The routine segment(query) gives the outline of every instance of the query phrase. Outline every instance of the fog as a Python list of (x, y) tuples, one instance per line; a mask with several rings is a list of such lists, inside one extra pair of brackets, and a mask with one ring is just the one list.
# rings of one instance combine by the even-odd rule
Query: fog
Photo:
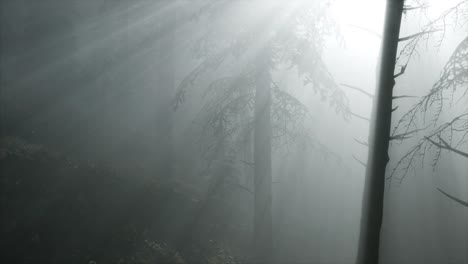
[[(2, 263), (34, 263), (135, 264), (164, 263), (182, 264), (319, 263), (401, 264), (410, 263), (468, 263), (468, 1), (460, 0), (61, 0), (2, 0), (0, 23), (0, 148)], [(381, 113), (382, 95), (390, 89), (389, 108)], [(391, 26), (397, 26), (396, 50), (391, 52)], [(388, 10), (400, 4), (401, 21)], [(390, 128), (381, 130), (386, 111)], [(371, 181), (381, 179), (381, 188)]]

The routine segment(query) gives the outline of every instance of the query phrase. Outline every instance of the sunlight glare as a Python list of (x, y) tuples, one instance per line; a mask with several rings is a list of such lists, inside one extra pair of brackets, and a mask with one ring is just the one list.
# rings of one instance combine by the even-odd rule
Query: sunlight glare
[(332, 14), (344, 37), (346, 42), (358, 42), (364, 46), (368, 43), (374, 45), (376, 40), (381, 40), (376, 36), (381, 34), (383, 28), (385, 1), (381, 0), (376, 1), (374, 0), (360, 0), (356, 1), (342, 0), (337, 0), (332, 3)]

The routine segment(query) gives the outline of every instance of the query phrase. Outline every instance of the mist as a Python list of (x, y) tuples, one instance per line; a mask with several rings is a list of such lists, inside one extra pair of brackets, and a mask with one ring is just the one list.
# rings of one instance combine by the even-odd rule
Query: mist
[(1, 0), (0, 5), (0, 97), (1, 263), (154, 264), (236, 264), (291, 263), (376, 264), (435, 263), (468, 264), (468, 0), (80, 0)]

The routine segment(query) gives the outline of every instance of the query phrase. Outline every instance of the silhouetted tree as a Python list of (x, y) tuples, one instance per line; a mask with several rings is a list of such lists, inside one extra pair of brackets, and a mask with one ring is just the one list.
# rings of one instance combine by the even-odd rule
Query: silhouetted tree
[(387, 164), (389, 160), (388, 153), (388, 149), (390, 138), (392, 107), (393, 88), (395, 83), (394, 78), (394, 73), (399, 39), (400, 27), (404, 4), (404, 0), (388, 0), (386, 8), (385, 21), (382, 46), (380, 68), (378, 78), (378, 84), (374, 101), (369, 138), (369, 150), (362, 204), (361, 224), (357, 263), (362, 264), (374, 264), (378, 263), (379, 257), (380, 233), (383, 215), (383, 205), (385, 182), (385, 172)]
[[(382, 50), (381, 65), (379, 72), (379, 82), (376, 96), (371, 95), (374, 100), (374, 107), (369, 138), (369, 151), (363, 200), (360, 240), (358, 255), (358, 263), (378, 263), (379, 235), (382, 222), (385, 175), (386, 166), (389, 160), (388, 153), (389, 142), (393, 140), (403, 140), (409, 138), (415, 133), (425, 129), (425, 128), (411, 126), (414, 120), (413, 109), (402, 118), (407, 122), (404, 131), (390, 133), (391, 119), (392, 114), (398, 107), (392, 108), (392, 99), (411, 98), (415, 97), (406, 95), (392, 96), (392, 90), (395, 83), (394, 79), (404, 74), (411, 59), (416, 53), (422, 40), (427, 40), (432, 33), (442, 32), (442, 40), (445, 32), (446, 19), (450, 16), (455, 14), (455, 19), (458, 19), (458, 13), (468, 1), (461, 1), (455, 6), (445, 11), (437, 18), (426, 24), (419, 33), (414, 34), (404, 37), (398, 37), (402, 14), (408, 11), (425, 8), (425, 6), (414, 7), (406, 6), (402, 0), (393, 1), (389, 0), (387, 4), (385, 25)], [(408, 159), (412, 160), (418, 151), (424, 148), (424, 141), (404, 156), (402, 160)], [(430, 137), (437, 135), (442, 130), (463, 119), (464, 114), (436, 130)], [(416, 108), (420, 107), (425, 109), (433, 98), (419, 104)], [(398, 42), (408, 42), (400, 50), (397, 57)], [(401, 64), (399, 73), (394, 73), (396, 61)], [(410, 161), (404, 169), (404, 175), (411, 167)], [(403, 162), (400, 160), (392, 174), (399, 168)], [(441, 147), (448, 148), (448, 144), (440, 143), (439, 152)], [(442, 104), (443, 98), (437, 102)], [(404, 122), (400, 121), (398, 127)]]
[[(226, 1), (215, 1), (203, 7), (203, 11), (214, 21), (222, 24), (210, 23), (214, 29), (206, 34), (198, 43), (198, 49), (203, 55), (203, 61), (182, 82), (176, 95), (176, 106), (183, 101), (187, 90), (199, 77), (209, 72), (218, 70), (228, 63), (237, 66), (234, 75), (220, 78), (211, 83), (209, 90), (216, 99), (210, 102), (206, 121), (202, 122), (211, 132), (204, 135), (215, 135), (223, 140), (212, 142), (216, 144), (239, 140), (244, 143), (253, 129), (253, 160), (252, 164), (254, 172), (254, 254), (257, 261), (268, 261), (272, 255), (272, 234), (271, 201), (272, 195), (271, 154), (273, 139), (277, 141), (283, 139), (289, 142), (298, 135), (308, 137), (305, 133), (294, 131), (293, 127), (307, 115), (307, 109), (299, 101), (275, 85), (272, 76), (273, 71), (281, 66), (289, 66), (296, 69), (305, 84), (311, 84), (324, 100), (328, 99), (337, 112), (347, 117), (348, 113), (346, 97), (327, 70), (320, 56), (325, 36), (331, 33), (331, 24), (326, 15), (326, 3), (318, 1), (287, 3), (284, 8), (295, 7), (284, 14), (267, 14), (285, 3), (257, 1), (250, 3)], [(245, 18), (233, 31), (226, 24), (229, 19), (224, 12), (230, 8), (246, 10)], [(240, 146), (235, 144), (225, 149), (235, 154)], [(254, 12), (256, 6), (265, 7), (266, 13)], [(248, 126), (239, 129), (239, 120), (245, 120), (246, 115), (248, 121), (243, 123)], [(210, 143), (209, 148), (216, 149)]]

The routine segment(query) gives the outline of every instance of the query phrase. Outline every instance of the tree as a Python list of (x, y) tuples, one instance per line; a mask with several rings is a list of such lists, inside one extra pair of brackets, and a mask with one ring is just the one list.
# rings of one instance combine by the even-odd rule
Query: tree
[(383, 215), (383, 205), (385, 182), (385, 172), (387, 164), (389, 160), (388, 153), (391, 125), (393, 87), (395, 83), (394, 78), (394, 73), (399, 39), (400, 27), (404, 4), (404, 0), (388, 0), (386, 8), (385, 22), (381, 55), (381, 59), (378, 84), (375, 97), (369, 137), (369, 150), (364, 189), (362, 207), (360, 236), (358, 252), (357, 263), (362, 264), (374, 264), (378, 263), (379, 256), (380, 232)]
[[(468, 52), (468, 36), (458, 46), (453, 53), (444, 67), (438, 81), (433, 86), (428, 93), (420, 98), (419, 102), (412, 106), (402, 117), (398, 122), (393, 133), (395, 134), (402, 130), (406, 133), (410, 130), (422, 130), (427, 131), (429, 127), (437, 127), (425, 133), (414, 146), (409, 149), (398, 161), (392, 171), (390, 177), (397, 178), (401, 181), (409, 172), (417, 158), (421, 157), (424, 161), (430, 155), (432, 160), (431, 164), (434, 169), (438, 163), (444, 150), (468, 159), (468, 152), (461, 149), (468, 144), (468, 109), (458, 109), (458, 113), (452, 114), (451, 121), (440, 123), (440, 118), (443, 113), (447, 114), (454, 111), (449, 111), (454, 105), (468, 95), (468, 89), (466, 89), (466, 83), (468, 83), (468, 60), (466, 56)], [(438, 191), (450, 199), (466, 207), (466, 202), (454, 197), (438, 188)], [(430, 125), (426, 126), (426, 120), (429, 120)], [(460, 97), (454, 104), (454, 98)], [(435, 147), (435, 153), (432, 151)]]
[(261, 261), (270, 260), (272, 255), (273, 246), (272, 231), (272, 185), (271, 134), (271, 77), (270, 68), (271, 62), (270, 47), (266, 46), (260, 54), (258, 59), (257, 74), (257, 81), (255, 89), (254, 133), (254, 229), (254, 250), (256, 253), (256, 260)]
[[(423, 151), (432, 144), (440, 150), (445, 149), (467, 158), (467, 153), (456, 148), (466, 143), (466, 138), (468, 134), (466, 130), (468, 110), (463, 108), (462, 113), (455, 114), (451, 121), (439, 125), (440, 118), (444, 111), (448, 111), (454, 104), (454, 98), (459, 97), (458, 102), (468, 95), (465, 85), (468, 81), (468, 62), (466, 55), (468, 52), (468, 36), (458, 46), (453, 53), (444, 67), (438, 81), (433, 86), (428, 93), (420, 98), (420, 100), (407, 111), (396, 124), (393, 134), (402, 133), (406, 133), (411, 130), (418, 130), (422, 128), (426, 129), (427, 119), (430, 126), (434, 126), (437, 128), (421, 138), (420, 142), (403, 157), (402, 157), (393, 170), (392, 176), (400, 172), (400, 178), (406, 176), (408, 165), (412, 163), (418, 151)], [(445, 140), (446, 136), (451, 140), (458, 140), (453, 146)], [(440, 159), (440, 152), (434, 160), (435, 164)], [(460, 134), (460, 137), (454, 137), (453, 134)], [(399, 170), (403, 168), (403, 171)], [(448, 103), (443, 102), (448, 101)]]
[[(215, 145), (246, 138), (253, 131), (253, 160), (252, 164), (254, 172), (254, 253), (256, 261), (267, 261), (271, 259), (273, 247), (271, 209), (272, 188), (271, 159), (273, 142), (279, 138), (287, 141), (299, 135), (291, 135), (291, 129), (298, 121), (306, 116), (307, 110), (299, 101), (274, 84), (273, 73), (279, 67), (289, 66), (289, 69), (295, 69), (305, 84), (311, 84), (324, 100), (328, 99), (337, 112), (346, 117), (348, 114), (346, 97), (327, 70), (320, 56), (325, 36), (331, 33), (331, 24), (326, 15), (326, 4), (320, 1), (299, 1), (294, 3), (255, 1), (247, 3), (234, 1), (215, 1), (203, 6), (203, 11), (214, 21), (218, 20), (221, 24), (211, 23), (212, 30), (199, 41), (198, 49), (204, 54), (202, 63), (197, 67), (183, 80), (176, 97), (176, 107), (184, 98), (188, 88), (201, 76), (211, 71), (215, 71), (227, 64), (235, 65), (234, 73), (230, 76), (219, 78), (212, 82), (208, 90), (217, 95), (204, 123), (212, 132), (203, 135), (216, 135)], [(243, 21), (236, 20), (235, 30), (230, 29), (228, 23), (230, 17), (222, 11), (229, 10), (230, 5), (245, 12)], [(246, 146), (233, 144), (225, 150), (232, 151), (235, 157), (238, 148)], [(247, 126), (239, 129), (239, 119), (245, 120), (247, 115)], [(290, 12), (268, 14), (284, 7)], [(211, 151), (217, 148), (210, 144)], [(258, 7), (262, 8), (263, 12), (258, 12)], [(239, 61), (246, 63), (239, 65)]]
[[(409, 149), (396, 163), (389, 177), (393, 179), (397, 179), (401, 182), (413, 167), (416, 159), (421, 158), (422, 163), (431, 156), (431, 166), (435, 169), (442, 156), (443, 150), (468, 159), (468, 152), (462, 149), (467, 144), (468, 128), (468, 109), (456, 107), (457, 103), (466, 98), (468, 93), (466, 88), (468, 67), (467, 55), (468, 51), (468, 38), (464, 38), (459, 44), (444, 67), (438, 80), (426, 94), (401, 117), (394, 128), (393, 135), (398, 134), (407, 136), (399, 138), (400, 142), (413, 136), (414, 132), (425, 131), (424, 135), (420, 136), (416, 144)], [(452, 22), (454, 29), (461, 27), (466, 27), (466, 18), (468, 1), (463, 0), (445, 11), (438, 17), (425, 25), (422, 32), (441, 32), (440, 45), (444, 38), (448, 19)], [(420, 40), (425, 34), (419, 34), (400, 51), (400, 57), (406, 58), (406, 65), (414, 54)], [(466, 207), (466, 202), (451, 195), (438, 188), (436, 189), (446, 197)], [(450, 117), (448, 122), (440, 122), (442, 115)], [(460, 97), (454, 104), (454, 98)], [(430, 127), (436, 127), (430, 131)]]
[[(463, 1), (443, 13), (437, 18), (425, 25), (421, 32), (404, 37), (398, 37), (402, 14), (408, 11), (427, 8), (425, 6), (413, 7), (404, 5), (404, 1), (398, 0), (394, 1), (388, 0), (387, 4), (386, 15), (379, 80), (377, 91), (377, 96), (370, 96), (375, 98), (369, 140), (369, 151), (368, 162), (366, 166), (366, 175), (363, 199), (360, 240), (358, 252), (358, 263), (378, 263), (379, 235), (382, 222), (383, 213), (384, 183), (386, 178), (385, 170), (389, 160), (388, 153), (389, 142), (393, 140), (403, 140), (409, 138), (415, 133), (425, 129), (417, 127), (413, 129), (411, 127), (412, 119), (409, 123), (403, 133), (390, 133), (391, 119), (392, 114), (398, 107), (392, 108), (392, 99), (409, 98), (414, 96), (392, 96), (392, 89), (395, 83), (394, 79), (404, 74), (410, 60), (416, 53), (421, 40), (428, 39), (429, 35), (435, 32), (442, 32), (443, 39), (446, 23), (446, 18), (454, 13), (458, 15), (458, 11), (467, 1)], [(396, 61), (402, 63), (400, 73), (394, 74)], [(408, 42), (400, 51), (397, 57), (398, 43), (404, 41)]]

